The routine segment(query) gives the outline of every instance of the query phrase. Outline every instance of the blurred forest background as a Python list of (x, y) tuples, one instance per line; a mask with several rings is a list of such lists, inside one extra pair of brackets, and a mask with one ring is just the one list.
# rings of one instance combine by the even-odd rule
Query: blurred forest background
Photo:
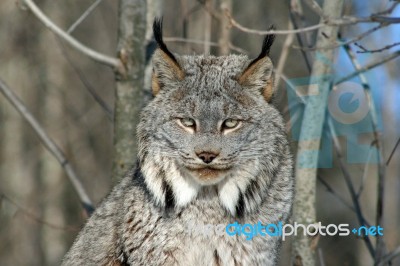
[[(21, 99), (50, 136), (60, 147), (79, 176), (90, 197), (96, 205), (105, 197), (117, 180), (112, 177), (113, 159), (113, 127), (112, 114), (116, 83), (113, 69), (95, 62), (72, 48), (46, 28), (19, 0), (0, 1), (0, 76)], [(62, 167), (48, 151), (32, 129), (15, 109), (0, 94), (0, 265), (58, 265), (87, 217), (75, 192)], [(228, 28), (230, 41), (228, 47), (219, 41), (223, 30), (221, 26), (221, 3), (225, 2), (233, 18), (248, 28), (265, 30), (273, 23), (279, 31), (293, 27), (289, 10), (301, 7), (303, 27), (318, 24), (321, 17), (307, 4), (313, 1), (283, 1), (261, 0), (246, 1), (198, 0), (168, 0), (162, 1), (162, 8), (155, 13), (164, 16), (164, 35), (170, 50), (180, 54), (207, 53), (215, 54), (243, 52), (254, 58), (259, 52), (263, 36), (243, 31), (235, 27)], [(384, 217), (384, 239), (386, 252), (396, 249), (400, 244), (400, 152), (394, 150), (400, 134), (400, 60), (391, 60), (365, 73), (382, 122), (379, 127), (385, 149), (383, 155), (385, 161), (391, 156), (385, 172)], [(36, 4), (55, 24), (66, 30), (96, 1), (96, 6), (71, 34), (75, 38), (92, 49), (110, 56), (116, 56), (118, 29), (118, 1), (114, 0), (36, 0)], [(360, 225), (338, 162), (335, 158), (332, 168), (319, 169), (318, 175), (323, 181), (317, 183), (317, 221), (324, 223), (348, 223), (352, 226)], [(276, 67), (283, 53), (288, 53), (283, 70), (284, 78), (279, 81), (277, 104), (284, 113), (288, 105), (286, 94), (288, 80), (310, 76), (303, 52), (298, 46), (303, 46), (298, 35), (278, 34), (270, 55)], [(348, 237), (326, 236), (319, 239), (317, 251), (319, 265), (372, 265), (373, 261), (363, 240), (352, 235)], [(346, 164), (356, 186), (363, 183), (363, 192), (358, 199), (365, 218), (371, 224), (375, 224), (377, 208), (377, 164), (369, 163), (367, 170), (364, 164)], [(369, 49), (378, 49), (400, 41), (400, 26), (389, 22), (359, 39), (358, 43)], [(369, 1), (353, 0), (344, 2), (343, 14), (358, 17), (366, 17), (391, 7), (396, 1), (378, 0)], [(350, 47), (362, 66), (398, 52), (399, 45), (377, 52), (355, 53), (363, 49), (351, 42)], [(343, 47), (335, 48), (335, 67), (338, 77), (352, 73), (354, 69)], [(377, 25), (365, 24), (341, 25), (340, 32), (342, 38), (353, 39)], [(281, 265), (288, 265), (290, 260), (289, 245), (284, 246)], [(373, 134), (364, 134), (362, 141), (368, 144), (373, 140)], [(400, 18), (400, 8), (394, 7), (389, 15)], [(101, 107), (92, 94), (102, 99), (106, 107)], [(314, 45), (316, 30), (308, 35)], [(291, 117), (287, 111), (285, 115), (290, 129)], [(400, 265), (400, 259), (398, 255), (391, 265)], [(339, 138), (341, 145), (346, 145), (345, 138)], [(360, 83), (359, 77), (354, 77), (352, 81)], [(295, 150), (296, 141), (292, 140)]]

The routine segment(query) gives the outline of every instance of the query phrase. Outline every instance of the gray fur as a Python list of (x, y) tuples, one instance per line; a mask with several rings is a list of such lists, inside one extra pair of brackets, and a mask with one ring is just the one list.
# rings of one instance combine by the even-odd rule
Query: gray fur
[[(63, 265), (275, 265), (281, 242), (279, 237), (256, 237), (249, 241), (242, 236), (193, 235), (186, 232), (184, 227), (193, 222), (200, 224), (228, 224), (234, 222), (256, 224), (259, 220), (264, 224), (286, 222), (290, 216), (293, 197), (293, 180), (292, 161), (281, 114), (262, 97), (263, 86), (271, 79), (272, 63), (268, 58), (253, 70), (248, 79), (240, 85), (238, 81), (251, 61), (244, 55), (232, 55), (219, 57), (209, 56), (175, 56), (184, 77), (180, 79), (169, 65), (162, 51), (158, 50), (153, 58), (154, 72), (161, 90), (144, 109), (138, 129), (139, 143), (139, 160), (137, 168), (131, 171), (103, 202), (89, 220), (63, 261)], [(228, 118), (241, 119), (241, 127), (226, 134), (220, 130), (221, 123)], [(183, 129), (177, 118), (193, 118), (198, 126), (193, 132)], [(214, 152), (219, 155), (208, 165), (195, 154), (202, 151)], [(213, 167), (211, 177), (202, 179), (202, 174), (191, 168)]]

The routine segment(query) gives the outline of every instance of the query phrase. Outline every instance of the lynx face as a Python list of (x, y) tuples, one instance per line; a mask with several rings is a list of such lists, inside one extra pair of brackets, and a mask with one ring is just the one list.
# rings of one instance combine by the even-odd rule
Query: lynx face
[[(241, 195), (251, 188), (251, 182), (256, 183), (259, 191), (265, 190), (278, 170), (280, 160), (285, 149), (286, 141), (282, 120), (277, 110), (269, 103), (273, 92), (272, 62), (267, 55), (273, 40), (273, 36), (267, 36), (264, 41), (262, 52), (256, 59), (250, 60), (244, 55), (233, 55), (217, 57), (211, 56), (177, 56), (169, 52), (162, 40), (161, 25), (155, 24), (154, 33), (159, 46), (153, 58), (153, 74), (152, 87), (155, 97), (143, 111), (138, 129), (139, 141), (139, 158), (146, 184), (158, 204), (165, 205), (169, 194), (173, 197), (174, 205), (183, 206), (193, 200), (204, 187), (215, 186), (222, 203), (230, 212), (235, 213), (235, 207)], [(258, 202), (261, 197), (256, 196)]]
[(248, 89), (239, 84), (238, 78), (249, 63), (245, 56), (232, 56), (223, 57), (201, 56), (182, 57), (178, 58), (181, 68), (186, 73), (183, 79), (172, 84), (165, 85), (156, 98), (150, 108), (154, 120), (159, 121), (154, 133), (160, 137), (158, 141), (164, 144), (159, 150), (169, 150), (171, 158), (185, 175), (189, 175), (197, 182), (202, 185), (209, 185), (218, 183), (242, 166), (259, 160), (262, 147), (257, 140), (261, 138), (260, 121), (276, 116), (276, 112), (266, 101), (262, 96), (260, 91)]

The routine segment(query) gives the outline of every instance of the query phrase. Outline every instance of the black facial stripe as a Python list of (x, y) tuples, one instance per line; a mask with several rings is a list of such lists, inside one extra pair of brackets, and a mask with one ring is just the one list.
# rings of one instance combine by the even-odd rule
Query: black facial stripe
[(165, 193), (165, 207), (166, 211), (169, 211), (174, 209), (175, 205), (175, 200), (173, 192), (171, 187), (164, 179), (163, 181), (163, 185)]
[(139, 160), (137, 160), (137, 165), (134, 173), (132, 177), (133, 184), (141, 189), (149, 200), (152, 201), (153, 201), (154, 197), (153, 193), (151, 192), (147, 186), (143, 173), (141, 171), (141, 164)]
[(243, 217), (245, 209), (245, 205), (243, 193), (241, 192), (240, 191), (238, 202), (236, 206), (236, 217), (240, 218)]
[(247, 186), (245, 194), (247, 201), (251, 201), (254, 200), (254, 195), (260, 193), (260, 188), (257, 180), (252, 180), (248, 187)]

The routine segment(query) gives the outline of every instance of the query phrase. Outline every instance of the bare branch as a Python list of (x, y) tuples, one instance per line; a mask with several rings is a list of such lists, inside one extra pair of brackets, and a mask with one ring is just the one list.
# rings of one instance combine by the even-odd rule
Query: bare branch
[(71, 34), (77, 27), (80, 23), (88, 17), (103, 0), (97, 0), (92, 4), (91, 4), (87, 10), (69, 27), (67, 31), (68, 34)]
[(378, 266), (382, 266), (387, 265), (387, 263), (394, 259), (395, 257), (400, 256), (400, 247), (399, 245), (396, 249), (389, 253), (384, 256), (378, 265)]
[(388, 17), (376, 15), (371, 15), (371, 22), (377, 22), (391, 24), (395, 24), (400, 23), (400, 17)]
[[(275, 85), (278, 89), (279, 86), (281, 74), (283, 73), (283, 69), (287, 60), (289, 52), (289, 50), (294, 40), (294, 35), (292, 34), (288, 34), (285, 39), (280, 57), (276, 68), (275, 72), (278, 77), (278, 78)], [(288, 22), (289, 28), (290, 29), (294, 28), (293, 27), (290, 18)]]
[(79, 231), (79, 229), (74, 227), (58, 225), (44, 220), (39, 217), (26, 209), (22, 207), (3, 193), (0, 193), (0, 202), (1, 204), (1, 199), (3, 199), (15, 207), (24, 215), (28, 218), (36, 222), (44, 225), (49, 227), (53, 229), (66, 231), (75, 232)]
[[(375, 106), (372, 99), (371, 90), (366, 78), (361, 71), (361, 66), (358, 62), (355, 55), (349, 45), (344, 45), (345, 49), (354, 67), (359, 73), (359, 77), (361, 81), (363, 87), (367, 96), (370, 112), (372, 126), (373, 130), (374, 138), (374, 143), (378, 150), (378, 168), (377, 205), (376, 224), (380, 225), (383, 224), (383, 215), (384, 207), (383, 205), (385, 193), (384, 187), (385, 179), (385, 163), (383, 158), (384, 154), (383, 147), (383, 143), (381, 139), (381, 135), (378, 133), (378, 129), (377, 114)], [(384, 240), (379, 234), (375, 237), (377, 238), (376, 245), (375, 262), (378, 263), (381, 259), (384, 253)]]
[[(176, 42), (189, 43), (201, 45), (204, 45), (205, 41), (203, 40), (190, 39), (178, 37), (165, 37), (164, 40), (166, 42)], [(233, 45), (233, 44), (230, 43), (230, 49), (239, 53), (246, 54), (248, 54), (248, 51), (245, 50)], [(207, 42), (210, 46), (219, 47), (221, 45), (215, 42)]]
[(385, 50), (387, 50), (393, 47), (400, 45), (400, 42), (395, 42), (395, 43), (388, 45), (385, 46), (379, 49), (376, 49), (370, 50), (361, 45), (362, 44), (355, 43), (355, 45), (361, 49), (361, 51), (357, 51), (357, 53), (374, 53), (381, 52)]
[(205, 11), (215, 19), (217, 20), (221, 20), (221, 14), (213, 9), (207, 4), (208, 0), (197, 0), (198, 3), (202, 6)]
[[(289, 12), (291, 22), (292, 22), (294, 28), (297, 29), (304, 27), (304, 17), (301, 4), (299, 0), (291, 0), (290, 3), (290, 14)], [(310, 33), (312, 32), (304, 32), (302, 33), (297, 33), (296, 36), (298, 43), (303, 47), (309, 47), (310, 45)], [(308, 70), (310, 73), (312, 69), (311, 64), (312, 59), (311, 58), (311, 54), (302, 49), (301, 52), (306, 64)]]
[(111, 107), (98, 95), (96, 91), (89, 82), (86, 78), (84, 74), (82, 72), (75, 64), (71, 59), (68, 54), (62, 42), (57, 38), (56, 38), (59, 42), (62, 52), (65, 58), (70, 65), (78, 76), (81, 81), (86, 89), (87, 89), (89, 93), (93, 98), (100, 106), (104, 111), (106, 113), (107, 117), (111, 122), (113, 121), (113, 117), (114, 115)]
[(282, 34), (290, 34), (302, 32), (311, 31), (316, 30), (326, 25), (323, 23), (303, 28), (299, 29), (287, 30), (272, 30), (262, 31), (249, 28), (245, 27), (240, 24), (235, 20), (233, 18), (228, 9), (224, 9), (225, 14), (229, 20), (231, 25), (236, 28), (244, 32), (249, 33), (260, 35), (275, 34), (277, 35)]
[(400, 143), (400, 137), (397, 141), (386, 162), (386, 165), (390, 165), (389, 164), (396, 150)]
[(326, 19), (324, 22), (310, 26), (302, 28), (290, 30), (270, 30), (264, 31), (248, 28), (242, 25), (235, 20), (227, 8), (223, 11), (230, 21), (231, 25), (236, 28), (244, 32), (260, 35), (273, 34), (279, 35), (280, 34), (287, 34), (304, 32), (313, 31), (321, 28), (327, 26), (335, 26), (352, 25), (360, 23), (374, 23), (395, 24), (400, 23), (400, 18), (394, 17), (387, 17), (381, 16), (374, 14), (368, 17), (360, 17), (344, 16), (339, 19)]
[(229, 48), (233, 51), (235, 51), (242, 54), (246, 54), (250, 53), (248, 51), (236, 46), (230, 42), (229, 44)]
[(61, 29), (50, 20), (36, 5), (32, 0), (22, 0), (26, 5), (39, 20), (49, 29), (59, 37), (65, 41), (74, 48), (95, 61), (106, 65), (114, 68), (121, 72), (123, 72), (124, 67), (120, 60), (116, 58), (105, 55), (93, 50), (86, 46), (81, 43)]
[(320, 263), (320, 266), (325, 266), (325, 264), (326, 266), (325, 261), (322, 249), (320, 248), (316, 249), (318, 250), (318, 255)]
[(75, 189), (87, 214), (89, 215), (93, 212), (94, 208), (92, 202), (89, 197), (80, 179), (72, 167), (70, 163), (64, 154), (54, 141), (50, 137), (39, 123), (33, 116), (22, 102), (0, 78), (0, 91), (4, 96), (17, 110), (33, 129), (50, 153), (54, 155), (54, 156), (66, 172), (67, 175)]
[(355, 210), (353, 206), (352, 206), (342, 197), (319, 175), (317, 177), (319, 182), (320, 181), (323, 184), (329, 193), (330, 193), (336, 198), (343, 204), (350, 209), (355, 212)]
[(335, 84), (339, 84), (348, 80), (359, 75), (360, 74), (379, 66), (400, 56), (400, 49), (389, 56), (371, 63), (350, 74), (335, 81)]
[(373, 27), (358, 35), (353, 38), (346, 41), (341, 41), (334, 45), (332, 45), (321, 47), (313, 46), (315, 47), (307, 47), (301, 44), (300, 46), (293, 46), (294, 49), (300, 49), (303, 51), (313, 51), (318, 50), (335, 49), (344, 45), (353, 43), (358, 41), (366, 37), (376, 31), (384, 27), (388, 26), (388, 24), (384, 24), (382, 23), (378, 25)]
[(368, 154), (364, 168), (363, 173), (360, 184), (357, 194), (357, 197), (358, 199), (361, 195), (364, 189), (364, 187), (367, 177), (369, 165), (370, 160), (373, 153), (373, 143), (372, 143), (368, 152)]
[[(356, 213), (356, 209), (351, 205), (336, 191), (320, 176), (318, 174), (318, 181), (319, 181), (324, 185), (328, 192), (332, 194), (335, 197), (343, 204), (355, 213)], [(364, 220), (365, 225), (369, 227), (370, 225), (370, 224), (362, 215), (362, 219)], [(345, 172), (349, 172), (348, 170)]]
[(307, 5), (308, 6), (318, 15), (322, 18), (325, 18), (325, 16), (322, 9), (318, 3), (314, 0), (304, 0), (304, 1)]
[[(357, 197), (350, 173), (346, 167), (344, 162), (342, 153), (339, 141), (336, 134), (334, 126), (331, 119), (329, 117), (328, 122), (331, 136), (333, 140), (334, 146), (336, 152), (340, 167), (342, 171), (344, 179), (349, 190), (352, 201), (354, 206), (358, 221), (361, 226), (367, 226), (367, 223), (363, 215), (362, 211), (361, 206)], [(375, 251), (373, 247), (372, 243), (367, 234), (362, 237), (365, 242), (368, 250), (370, 254), (374, 259), (375, 256)]]
[(394, 2), (388, 9), (375, 13), (375, 15), (384, 15), (391, 14), (399, 3), (400, 3), (400, 1), (395, 1), (397, 0), (393, 1)]

